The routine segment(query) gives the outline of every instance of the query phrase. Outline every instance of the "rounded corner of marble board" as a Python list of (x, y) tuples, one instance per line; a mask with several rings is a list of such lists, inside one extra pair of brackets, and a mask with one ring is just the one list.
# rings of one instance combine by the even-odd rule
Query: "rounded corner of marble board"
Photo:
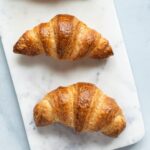
[[(144, 123), (143, 126), (140, 130), (141, 130), (139, 134), (136, 134), (136, 138), (131, 141), (131, 143), (126, 143), (128, 144), (123, 145), (120, 147), (117, 148), (119, 149), (120, 148), (124, 148), (138, 143), (143, 139), (145, 135), (145, 132)], [(138, 131), (137, 130), (137, 132), (138, 132)]]

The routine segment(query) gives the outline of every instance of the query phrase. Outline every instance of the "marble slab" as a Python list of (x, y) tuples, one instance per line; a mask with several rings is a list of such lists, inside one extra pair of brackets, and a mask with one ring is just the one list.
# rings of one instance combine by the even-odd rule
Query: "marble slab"
[[(113, 0), (75, 0), (77, 1), (69, 0), (60, 1), (40, 0), (4, 0), (0, 2), (0, 32), (7, 60), (14, 85), (17, 95), (30, 146), (31, 150), (45, 150), (49, 149), (51, 150), (55, 149), (62, 150), (89, 150), (87, 149), (96, 150), (109, 150), (114, 149), (132, 144), (140, 140), (144, 134), (144, 128), (136, 89), (131, 69), (122, 36), (117, 17), (114, 5)], [(38, 129), (35, 126), (32, 113), (34, 105), (49, 91), (61, 85), (68, 85), (80, 81), (96, 83), (95, 84), (99, 87), (107, 94), (115, 98), (118, 103), (122, 108), (125, 114), (127, 121), (127, 126), (124, 132), (119, 137), (114, 139), (107, 137), (99, 133), (87, 133), (77, 134), (71, 129), (58, 124)], [(84, 59), (73, 62), (67, 62), (55, 60), (44, 56), (39, 56), (32, 58), (13, 54), (12, 50), (13, 45), (22, 33), (26, 30), (41, 22), (45, 22), (58, 13), (69, 13), (76, 16), (91, 27), (102, 33), (103, 36), (109, 39), (114, 51), (114, 56), (106, 60), (98, 61), (99, 60)]]

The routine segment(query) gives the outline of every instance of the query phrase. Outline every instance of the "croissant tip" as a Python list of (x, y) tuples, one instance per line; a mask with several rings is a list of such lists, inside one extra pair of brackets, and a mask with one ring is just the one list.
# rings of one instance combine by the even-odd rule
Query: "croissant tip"
[(13, 52), (17, 54), (21, 54), (26, 55), (26, 53), (24, 49), (22, 49), (20, 43), (19, 45), (19, 41), (14, 45), (13, 50)]
[(13, 48), (13, 52), (16, 53), (20, 53), (19, 49), (17, 47), (17, 43), (16, 43)]
[(13, 48), (13, 52), (18, 54), (22, 54), (26, 55), (26, 51), (27, 47), (25, 43), (25, 38), (24, 40), (23, 35), (16, 43)]
[(109, 56), (110, 56), (114, 55), (114, 53), (111, 46), (109, 44), (105, 49), (105, 50)]
[(14, 45), (13, 50), (14, 53), (19, 54), (30, 56), (35, 56), (40, 54), (42, 52), (39, 52), (35, 47), (34, 49), (34, 45), (30, 45), (33, 47), (28, 47), (25, 42), (21, 41), (23, 40), (18, 40), (16, 44)]

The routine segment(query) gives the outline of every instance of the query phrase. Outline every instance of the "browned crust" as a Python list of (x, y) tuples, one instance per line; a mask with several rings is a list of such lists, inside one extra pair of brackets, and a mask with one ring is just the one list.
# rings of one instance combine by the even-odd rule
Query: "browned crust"
[(58, 58), (61, 59), (65, 56), (68, 50), (68, 46), (69, 46), (71, 42), (71, 38), (73, 33), (73, 25), (74, 27), (73, 22), (74, 18), (73, 16), (69, 16), (67, 17), (63, 15), (59, 15), (58, 14), (57, 19), (55, 26), (56, 29), (55, 30), (56, 37), (54, 37), (58, 40), (56, 40)]
[(58, 122), (74, 128), (77, 132), (88, 131), (100, 131), (104, 134), (112, 137), (116, 137), (122, 132), (126, 125), (125, 118), (120, 107), (117, 104), (114, 99), (111, 98), (107, 96), (99, 89), (94, 85), (89, 83), (83, 83), (85, 82), (81, 83), (77, 83), (67, 87), (60, 87), (55, 90), (51, 92), (47, 95), (35, 106), (34, 111), (34, 116), (35, 122), (37, 126), (42, 126), (50, 124), (54, 122)]
[(28, 31), (24, 33), (22, 37), (18, 40), (13, 49), (14, 52), (20, 54), (31, 56), (33, 56), (38, 55), (42, 53), (43, 49), (38, 43), (34, 41), (34, 39), (29, 36), (28, 36), (30, 32), (31, 31)]
[(77, 132), (81, 132), (83, 130), (85, 121), (86, 121), (86, 117), (89, 111), (90, 106), (92, 101), (93, 96), (96, 90), (95, 91), (95, 86), (92, 85), (87, 83), (86, 84), (85, 82), (83, 87), (83, 83), (78, 83), (77, 86), (76, 91), (77, 89), (77, 97), (76, 102), (74, 108), (75, 106), (75, 112), (74, 112), (75, 114), (74, 115), (76, 116), (74, 122), (75, 129)]
[(74, 16), (66, 14), (60, 14), (51, 19), (50, 21), (46, 23), (42, 23), (38, 25), (32, 29), (24, 33), (17, 42), (14, 46), (13, 51), (20, 54), (31, 56), (39, 55), (43, 53), (45, 53), (50, 56), (56, 58), (66, 60), (75, 60), (86, 56), (97, 59), (106, 58), (114, 54), (113, 53), (111, 46), (110, 46), (108, 41), (102, 37), (99, 33), (94, 30), (93, 30), (88, 27), (82, 22)]
[(48, 101), (44, 101), (42, 102), (37, 104), (34, 109), (34, 115), (33, 113), (34, 117), (34, 119), (37, 127), (38, 126), (43, 126), (48, 125), (52, 123), (53, 123), (55, 116), (54, 117), (55, 112), (52, 111), (54, 111)]

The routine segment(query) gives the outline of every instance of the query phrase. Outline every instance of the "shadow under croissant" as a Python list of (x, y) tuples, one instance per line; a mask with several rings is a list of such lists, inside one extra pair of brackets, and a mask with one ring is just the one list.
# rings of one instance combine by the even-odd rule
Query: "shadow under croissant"
[(83, 58), (79, 60), (71, 61), (58, 60), (50, 57), (47, 57), (42, 55), (40, 56), (31, 57), (27, 56), (19, 56), (17, 60), (19, 64), (27, 67), (40, 66), (45, 67), (49, 70), (58, 71), (56, 72), (69, 71), (74, 70), (76, 68), (80, 68), (82, 69), (87, 68), (91, 69), (89, 68), (100, 67), (102, 69), (104, 68), (107, 62), (107, 59), (98, 60), (94, 59), (87, 58)]
[[(62, 3), (66, 1), (70, 1), (68, 2), (73, 1), (75, 0), (21, 0), (24, 1), (31, 1), (37, 3), (42, 3), (40, 4), (45, 3), (52, 3), (57, 4), (58, 3)], [(79, 1), (86, 1), (84, 0), (76, 0), (76, 2)]]
[(111, 137), (106, 136), (99, 132), (76, 133), (73, 129), (65, 126), (61, 124), (56, 124), (58, 123), (44, 127), (40, 127), (36, 128), (38, 133), (47, 139), (50, 137), (48, 136), (57, 137), (58, 137), (67, 141), (67, 145), (69, 148), (69, 145), (71, 150), (73, 146), (74, 147), (80, 146), (81, 150), (84, 146), (88, 147), (88, 144), (90, 147), (91, 143), (93, 146), (93, 144), (97, 146), (101, 146), (101, 147), (105, 146), (110, 143), (113, 142), (114, 138), (109, 138)]

